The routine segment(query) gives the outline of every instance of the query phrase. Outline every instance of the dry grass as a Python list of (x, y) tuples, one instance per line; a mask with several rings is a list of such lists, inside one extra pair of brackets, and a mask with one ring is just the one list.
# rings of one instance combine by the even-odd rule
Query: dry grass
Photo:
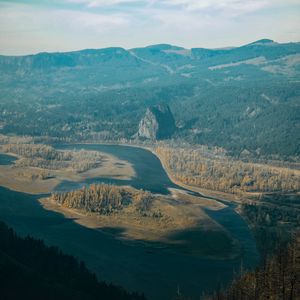
[[(103, 160), (101, 166), (84, 172), (78, 172), (72, 168), (56, 170), (51, 170), (34, 167), (24, 167), (12, 165), (10, 166), (0, 166), (0, 185), (16, 191), (32, 194), (48, 193), (54, 190), (58, 184), (65, 180), (77, 182), (92, 178), (99, 177), (111, 178), (123, 180), (127, 180), (136, 175), (133, 167), (129, 162), (120, 160), (116, 157), (105, 153), (101, 153), (103, 156)], [(49, 178), (45, 179), (39, 178), (41, 174), (46, 172), (50, 174)], [(17, 156), (19, 160), (22, 157)]]

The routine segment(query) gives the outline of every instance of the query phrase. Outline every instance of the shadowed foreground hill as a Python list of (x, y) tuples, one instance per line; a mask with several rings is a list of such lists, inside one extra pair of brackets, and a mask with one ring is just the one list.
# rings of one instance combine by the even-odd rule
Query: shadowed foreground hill
[(135, 293), (129, 293), (119, 287), (113, 285), (98, 281), (95, 275), (90, 272), (85, 266), (83, 262), (78, 262), (74, 257), (63, 254), (57, 247), (46, 247), (42, 240), (37, 240), (30, 237), (20, 238), (2, 222), (0, 222), (0, 287), (1, 299), (5, 300), (12, 299), (42, 299), (46, 300), (59, 299), (78, 299), (133, 300), (144, 300), (146, 298)]

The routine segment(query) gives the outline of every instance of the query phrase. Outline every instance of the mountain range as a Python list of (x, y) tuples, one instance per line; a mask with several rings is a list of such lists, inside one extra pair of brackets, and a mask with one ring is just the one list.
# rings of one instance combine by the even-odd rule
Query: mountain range
[(300, 43), (277, 43), (267, 38), (239, 47), (215, 49), (194, 48), (190, 49), (164, 44), (126, 50), (122, 48), (91, 49), (62, 53), (44, 53), (22, 56), (0, 56), (0, 133), (39, 135), (84, 140), (94, 138), (116, 140), (123, 138), (131, 138), (138, 130), (138, 126), (148, 107), (160, 104), (169, 105), (176, 121), (177, 130), (172, 137), (185, 140), (192, 143), (223, 147), (235, 156), (246, 151), (255, 155), (268, 155), (289, 157), (300, 155)]

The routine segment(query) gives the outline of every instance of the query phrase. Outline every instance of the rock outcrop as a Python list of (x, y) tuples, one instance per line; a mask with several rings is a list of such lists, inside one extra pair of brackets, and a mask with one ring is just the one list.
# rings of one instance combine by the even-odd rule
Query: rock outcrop
[(148, 108), (142, 120), (140, 121), (138, 130), (137, 137), (145, 139), (158, 140), (170, 138), (176, 129), (175, 121), (172, 113), (168, 105), (157, 105)]

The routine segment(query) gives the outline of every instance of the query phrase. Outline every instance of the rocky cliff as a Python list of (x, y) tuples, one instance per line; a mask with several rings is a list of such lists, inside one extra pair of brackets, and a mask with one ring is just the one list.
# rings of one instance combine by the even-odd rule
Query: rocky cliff
[(157, 140), (165, 139), (170, 138), (176, 129), (175, 121), (172, 113), (168, 105), (158, 105), (147, 108), (145, 115), (139, 124), (139, 128), (138, 130), (137, 137), (146, 139)]

